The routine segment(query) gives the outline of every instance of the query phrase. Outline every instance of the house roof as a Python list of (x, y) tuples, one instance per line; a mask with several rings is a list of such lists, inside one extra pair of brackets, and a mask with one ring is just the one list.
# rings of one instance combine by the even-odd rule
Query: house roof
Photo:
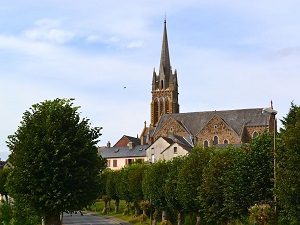
[(228, 124), (238, 135), (242, 135), (242, 133), (244, 126), (268, 126), (269, 124), (270, 115), (264, 114), (262, 112), (263, 108), (254, 108), (250, 109), (240, 109), (234, 110), (214, 111), (192, 112), (187, 113), (167, 114), (162, 115), (152, 136), (155, 136), (162, 126), (171, 118), (175, 119), (180, 123), (193, 135), (197, 135), (213, 117), (215, 115), (217, 115), (224, 120), (224, 122)]
[(147, 145), (136, 145), (138, 146), (134, 146), (131, 150), (128, 146), (114, 147), (106, 147), (102, 150), (101, 155), (104, 158), (122, 158), (141, 157), (145, 157), (146, 155), (146, 148), (149, 146)]
[(141, 143), (140, 144), (140, 139), (136, 137), (132, 137), (127, 135), (123, 135), (117, 142), (114, 146), (115, 147), (128, 146), (126, 145), (130, 142), (134, 143), (134, 145), (140, 145)]

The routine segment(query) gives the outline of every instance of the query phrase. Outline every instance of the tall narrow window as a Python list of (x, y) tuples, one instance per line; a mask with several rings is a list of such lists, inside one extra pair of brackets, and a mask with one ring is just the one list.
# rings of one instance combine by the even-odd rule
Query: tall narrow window
[(154, 104), (154, 126), (157, 122), (159, 117), (159, 107), (157, 99), (155, 99)]
[(165, 88), (164, 87), (163, 84), (163, 80), (161, 80), (161, 89)]
[(113, 167), (117, 167), (117, 160), (113, 160)]
[(174, 147), (174, 154), (177, 154), (177, 147)]
[(159, 116), (161, 116), (163, 114), (164, 110), (163, 99), (160, 99), (160, 103)]
[(164, 113), (169, 113), (169, 99), (167, 98), (166, 97), (165, 102)]
[(218, 136), (214, 136), (213, 142), (215, 146), (216, 145), (218, 144)]
[(258, 136), (258, 132), (256, 131), (254, 131), (252, 135), (253, 139), (254, 138)]
[(155, 162), (155, 158), (153, 153), (151, 156), (151, 163), (154, 163)]
[(203, 144), (204, 147), (208, 147), (208, 140), (205, 140)]

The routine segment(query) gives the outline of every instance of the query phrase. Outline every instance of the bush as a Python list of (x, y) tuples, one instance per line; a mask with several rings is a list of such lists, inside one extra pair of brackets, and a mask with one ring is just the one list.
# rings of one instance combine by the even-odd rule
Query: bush
[(274, 221), (275, 212), (273, 208), (268, 204), (264, 203), (265, 204), (256, 204), (248, 209), (250, 214), (249, 218), (249, 222), (252, 224), (260, 224), (258, 225), (272, 224)]

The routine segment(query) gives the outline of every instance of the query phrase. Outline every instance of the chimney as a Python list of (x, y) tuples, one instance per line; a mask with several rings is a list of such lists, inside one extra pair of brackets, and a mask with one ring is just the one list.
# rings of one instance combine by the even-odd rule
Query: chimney
[(110, 148), (111, 146), (111, 144), (109, 140), (107, 143), (107, 147)]

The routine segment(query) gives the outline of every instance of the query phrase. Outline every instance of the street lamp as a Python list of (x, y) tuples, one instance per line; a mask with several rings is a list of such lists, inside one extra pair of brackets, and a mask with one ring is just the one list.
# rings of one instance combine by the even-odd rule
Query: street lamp
[(275, 225), (279, 224), (278, 223), (277, 205), (276, 187), (276, 166), (277, 168), (276, 159), (276, 133), (277, 129), (276, 124), (276, 117), (277, 111), (273, 109), (273, 105), (271, 100), (271, 107), (265, 108), (262, 111), (262, 113), (275, 116), (274, 117), (273, 132), (274, 141), (273, 139), (273, 154), (274, 160), (273, 158), (274, 163), (273, 167), (274, 171), (274, 176), (273, 174), (274, 182), (274, 189), (273, 193), (274, 197), (274, 202), (275, 220)]

